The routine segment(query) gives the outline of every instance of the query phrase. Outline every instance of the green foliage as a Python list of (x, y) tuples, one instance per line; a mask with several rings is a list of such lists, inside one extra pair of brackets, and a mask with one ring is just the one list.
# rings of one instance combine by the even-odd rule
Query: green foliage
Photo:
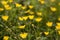
[[(3, 1), (5, 0), (0, 0), (0, 40), (3, 40), (4, 36), (9, 36), (9, 39), (7, 40), (60, 40), (59, 36), (60, 38), (60, 31), (59, 33), (60, 29), (58, 30), (56, 29), (57, 23), (60, 23), (60, 19), (59, 21), (60, 15), (60, 0), (56, 0), (52, 2), (51, 0), (39, 0), (41, 1), (35, 0), (13, 0), (14, 1), (10, 2), (11, 0), (9, 1), (7, 0), (5, 1), (7, 2), (8, 1), (8, 3), (6, 4), (5, 3), (3, 5), (2, 2)], [(24, 32), (28, 33), (27, 37), (25, 38), (20, 37), (21, 32), (22, 33), (26, 33)], [(28, 18), (29, 19), (25, 20), (27, 18), (25, 18), (22, 20), (19, 19), (19, 17), (23, 17), (22, 18), (26, 16), (28, 16)], [(45, 24), (48, 22), (52, 22), (53, 23), (51, 27), (49, 27), (50, 23), (49, 25)], [(30, 19), (29, 16), (29, 15), (33, 15), (34, 17), (35, 18), (31, 17), (32, 18), (34, 19)], [(19, 28), (19, 26), (23, 25), (21, 26), (25, 25), (25, 28)], [(28, 10), (31, 10), (29, 12), (25, 12)], [(43, 33), (45, 32), (48, 32), (48, 34)], [(40, 3), (43, 1), (45, 3)], [(40, 18), (40, 19), (37, 19), (37, 22), (36, 19), (37, 18), (39, 18)], [(29, 8), (30, 5), (32, 8)], [(10, 6), (7, 7), (8, 4)], [(40, 14), (42, 14), (43, 15), (38, 15)], [(7, 15), (8, 17), (6, 20)], [(18, 4), (18, 5), (15, 4), (19, 3)], [(12, 7), (11, 8), (11, 9), (8, 8)], [(3, 9), (4, 10), (1, 9), (2, 7)], [(38, 12), (39, 14), (37, 15)], [(39, 20), (41, 19), (42, 18), (42, 20)], [(6, 7), (4, 6), (6, 5)], [(16, 7), (17, 6), (19, 7)], [(5, 17), (2, 17), (3, 16)], [(59, 25), (60, 27), (60, 24)]]

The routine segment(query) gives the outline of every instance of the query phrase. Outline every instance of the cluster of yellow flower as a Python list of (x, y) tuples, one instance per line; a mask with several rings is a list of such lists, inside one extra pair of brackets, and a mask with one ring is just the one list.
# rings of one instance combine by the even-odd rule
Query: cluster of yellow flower
[[(27, 37), (28, 33), (22, 33), (21, 32), (20, 37), (24, 39), (25, 38)], [(5, 36), (4, 35), (3, 40), (9, 40), (9, 36)]]
[(3, 40), (8, 40), (9, 38), (9, 36), (5, 36), (4, 35)]
[[(21, 4), (17, 2), (14, 2), (14, 0), (7, 0), (6, 2), (5, 0), (2, 0), (1, 3), (3, 7), (0, 7), (0, 12), (2, 12), (6, 10), (9, 11), (13, 9), (15, 9), (12, 6), (10, 6), (10, 3), (14, 3), (14, 6), (16, 6), (15, 8), (18, 8), (18, 9), (21, 8), (21, 10), (23, 10), (25, 14), (29, 14), (30, 15), (18, 16), (17, 20), (19, 20), (19, 21), (27, 21), (27, 20), (33, 20), (34, 22), (37, 22), (38, 24), (45, 19), (43, 18), (43, 12), (42, 11), (37, 11), (36, 13), (35, 11), (32, 11), (34, 9), (35, 6), (32, 5), (28, 5), (28, 10), (27, 10), (27, 6), (25, 5), (24, 6)], [(9, 19), (10, 16), (9, 15), (2, 15), (1, 18), (3, 21), (7, 22)], [(28, 33), (26, 32), (21, 33), (19, 35), (21, 38), (25, 39), (28, 36)], [(49, 10), (54, 13), (55, 12), (58, 11), (57, 7), (54, 6), (51, 6)], [(50, 28), (53, 27), (53, 22), (51, 21), (46, 22), (45, 25)], [(60, 34), (60, 22), (57, 22), (55, 27), (58, 32)], [(26, 26), (26, 25), (19, 25), (18, 28), (24, 30)], [(38, 0), (39, 3), (43, 5), (45, 4), (45, 0)], [(5, 36), (3, 37), (3, 40), (8, 40), (9, 39), (9, 36)], [(47, 32), (44, 32), (45, 35), (49, 35), (49, 32), (48, 31)], [(51, 2), (55, 2), (56, 0), (50, 0)], [(58, 21), (60, 21), (60, 17), (58, 17)], [(60, 3), (57, 4), (60, 6)], [(31, 25), (34, 26), (34, 24)], [(17, 10), (17, 9), (16, 9)], [(19, 11), (20, 11), (20, 10)], [(26, 10), (27, 10), (27, 11)], [(23, 13), (22, 13), (23, 14)], [(47, 16), (48, 16), (48, 15)], [(36, 16), (37, 16), (37, 17)]]

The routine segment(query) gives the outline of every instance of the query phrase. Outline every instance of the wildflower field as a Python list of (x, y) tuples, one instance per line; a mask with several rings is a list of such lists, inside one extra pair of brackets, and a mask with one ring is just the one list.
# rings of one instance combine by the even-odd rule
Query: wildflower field
[(60, 40), (60, 0), (0, 0), (0, 40)]

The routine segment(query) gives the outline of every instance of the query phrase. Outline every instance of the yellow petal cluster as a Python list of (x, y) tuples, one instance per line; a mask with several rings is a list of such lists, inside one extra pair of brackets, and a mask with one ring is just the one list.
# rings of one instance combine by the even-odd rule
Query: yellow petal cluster
[(28, 18), (28, 16), (23, 16), (22, 18), (25, 20), (29, 19)]
[(5, 5), (9, 2), (7, 1), (1, 1), (2, 4)]
[(18, 3), (15, 3), (16, 7), (21, 7), (22, 5)]
[(55, 7), (50, 7), (51, 11), (53, 12), (57, 11), (57, 8)]
[(55, 23), (57, 24), (56, 27), (57, 30), (60, 30), (60, 23)]
[(57, 0), (50, 0), (51, 2), (55, 2)]
[(37, 12), (38, 17), (39, 16), (42, 16), (42, 12)]
[(45, 35), (48, 35), (50, 33), (48, 32), (44, 32)]
[(10, 3), (14, 1), (12, 0), (8, 0), (9, 3), (10, 1)]
[(21, 38), (25, 39), (27, 37), (28, 33), (21, 33), (20, 36)]
[(48, 22), (45, 24), (49, 27), (52, 27), (53, 23), (54, 22)]
[(1, 18), (5, 21), (7, 21), (9, 17), (10, 16), (2, 16)]
[(38, 0), (41, 4), (45, 4), (45, 0)]
[(37, 18), (35, 18), (36, 23), (37, 22), (39, 22), (43, 19), (39, 17)]
[(60, 21), (60, 17), (59, 16), (58, 21)]
[(18, 17), (19, 20), (22, 21), (23, 21), (23, 18), (22, 17)]
[(30, 20), (34, 19), (34, 15), (30, 15), (28, 16)]
[(18, 27), (21, 29), (24, 29), (25, 27), (25, 25), (23, 25)]
[(4, 35), (3, 40), (8, 40), (9, 38), (9, 36), (5, 36)]
[(0, 11), (3, 11), (5, 9), (1, 8), (0, 7)]
[(29, 5), (29, 8), (32, 9), (34, 7), (31, 5)]

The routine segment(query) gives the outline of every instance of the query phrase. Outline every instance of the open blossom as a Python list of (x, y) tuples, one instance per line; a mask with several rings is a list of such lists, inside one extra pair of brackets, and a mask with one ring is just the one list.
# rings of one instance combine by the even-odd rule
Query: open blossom
[(56, 25), (56, 29), (59, 30), (60, 30), (60, 26), (58, 25)]
[(2, 16), (2, 19), (5, 21), (7, 21), (9, 17), (10, 16)]
[(34, 12), (30, 11), (29, 14), (34, 14)]
[(2, 4), (5, 5), (9, 2), (7, 1), (1, 1)]
[(60, 31), (58, 31), (59, 36), (60, 35)]
[(22, 33), (21, 32), (20, 37), (24, 39), (25, 38), (27, 37), (28, 33)]
[(26, 6), (22, 6), (23, 11), (25, 8), (26, 10)]
[(41, 4), (45, 4), (45, 0), (38, 0)]
[(4, 35), (3, 40), (8, 40), (9, 38), (9, 36), (5, 36)]
[(60, 21), (60, 17), (59, 16), (58, 21)]
[(45, 24), (49, 27), (52, 27), (53, 23), (54, 22), (48, 22)]
[(55, 2), (57, 0), (50, 0), (51, 2)]
[(21, 7), (22, 5), (18, 3), (15, 3), (16, 7)]
[(58, 22), (59, 23), (55, 23), (60, 26), (60, 23)]
[(43, 19), (39, 17), (37, 18), (35, 18), (36, 23), (37, 22), (39, 22)]
[(51, 11), (55, 12), (56, 11), (57, 11), (56, 7), (50, 7)]
[(22, 18), (25, 20), (29, 19), (28, 18), (28, 16), (23, 16)]
[(8, 5), (4, 5), (5, 9), (7, 10), (11, 10), (13, 8), (11, 7), (7, 4)]
[(10, 3), (14, 1), (12, 0), (8, 0), (9, 3), (10, 1)]
[(57, 24), (56, 27), (57, 30), (60, 30), (60, 23), (55, 23)]
[(34, 7), (31, 5), (29, 5), (29, 8), (32, 9)]
[(48, 32), (44, 32), (45, 35), (48, 35), (50, 33)]
[(42, 12), (37, 12), (38, 17), (39, 16), (42, 16)]
[(31, 21), (34, 17), (34, 15), (30, 15), (28, 16)]
[(25, 27), (25, 25), (23, 25), (19, 26), (20, 29), (24, 29)]
[(0, 11), (3, 11), (4, 9), (5, 8), (0, 8)]
[(19, 20), (22, 21), (23, 21), (23, 18), (22, 17), (18, 17)]
[(26, 12), (25, 10), (25, 13), (29, 13), (30, 11), (31, 10), (27, 10)]

